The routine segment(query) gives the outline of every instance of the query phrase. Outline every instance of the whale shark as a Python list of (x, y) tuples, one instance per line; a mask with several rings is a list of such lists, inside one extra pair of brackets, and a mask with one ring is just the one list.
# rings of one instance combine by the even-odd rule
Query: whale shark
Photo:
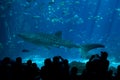
[(80, 49), (82, 53), (86, 53), (91, 50), (97, 48), (102, 48), (106, 47), (102, 44), (96, 44), (98, 43), (90, 44), (83, 44), (79, 45), (81, 44), (76, 44), (71, 41), (63, 39), (62, 36), (62, 32), (61, 31), (57, 31), (59, 32), (51, 33), (40, 32), (38, 33), (19, 33), (18, 36), (23, 39), (23, 40), (28, 42), (31, 43), (32, 43), (39, 46), (44, 46), (46, 48), (50, 49), (51, 47), (55, 47), (60, 48), (62, 45), (62, 47), (71, 48), (79, 48)]

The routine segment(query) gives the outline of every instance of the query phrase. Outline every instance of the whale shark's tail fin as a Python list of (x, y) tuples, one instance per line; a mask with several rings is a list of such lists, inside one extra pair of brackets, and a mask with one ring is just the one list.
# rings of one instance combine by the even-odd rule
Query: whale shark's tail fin
[(105, 48), (105, 46), (101, 44), (84, 44), (86, 45), (81, 45), (79, 50), (81, 54), (81, 56), (85, 58), (86, 57), (89, 55), (87, 53), (91, 50), (97, 48)]

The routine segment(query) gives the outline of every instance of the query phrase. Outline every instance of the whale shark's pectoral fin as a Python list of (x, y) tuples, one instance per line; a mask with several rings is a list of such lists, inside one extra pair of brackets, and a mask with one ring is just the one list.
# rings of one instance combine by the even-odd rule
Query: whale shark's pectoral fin
[(79, 50), (81, 54), (83, 57), (87, 57), (88, 54), (87, 54), (90, 50), (98, 48), (105, 48), (105, 46), (101, 44), (84, 44), (86, 45), (81, 45)]

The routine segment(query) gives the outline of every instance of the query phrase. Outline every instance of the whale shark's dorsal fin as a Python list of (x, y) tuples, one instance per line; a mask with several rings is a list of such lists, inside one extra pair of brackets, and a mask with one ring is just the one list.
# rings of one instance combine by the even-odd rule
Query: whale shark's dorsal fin
[(62, 31), (57, 31), (54, 35), (58, 37), (58, 38), (62, 38)]

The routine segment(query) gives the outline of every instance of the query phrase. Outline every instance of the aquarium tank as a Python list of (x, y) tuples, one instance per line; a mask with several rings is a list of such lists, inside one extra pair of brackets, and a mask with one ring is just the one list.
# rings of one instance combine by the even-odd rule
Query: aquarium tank
[(0, 59), (3, 59), (5, 57), (9, 57), (14, 60), (17, 57), (22, 57), (23, 61), (24, 62), (25, 62), (30, 59), (31, 60), (36, 63), (40, 66), (42, 65), (45, 58), (51, 58), (54, 56), (60, 56), (71, 61), (81, 61), (86, 62), (88, 54), (89, 55), (96, 54), (100, 54), (101, 51), (105, 51), (108, 52), (108, 59), (110, 60), (110, 64), (116, 66), (119, 64), (120, 58), (120, 0), (0, 0)]

